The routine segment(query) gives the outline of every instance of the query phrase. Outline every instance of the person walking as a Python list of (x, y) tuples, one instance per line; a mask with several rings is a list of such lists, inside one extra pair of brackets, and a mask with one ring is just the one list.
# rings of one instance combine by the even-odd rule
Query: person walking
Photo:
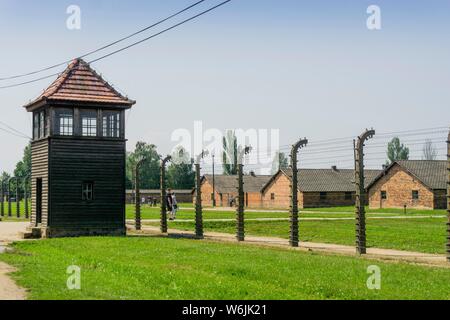
[(169, 220), (174, 220), (172, 216), (173, 206), (172, 197), (172, 193), (171, 189), (168, 189), (166, 196), (166, 205), (167, 209), (170, 213), (170, 217)]
[(176, 196), (174, 191), (172, 194), (172, 220), (175, 220), (176, 218), (176, 214), (178, 210), (178, 206)]

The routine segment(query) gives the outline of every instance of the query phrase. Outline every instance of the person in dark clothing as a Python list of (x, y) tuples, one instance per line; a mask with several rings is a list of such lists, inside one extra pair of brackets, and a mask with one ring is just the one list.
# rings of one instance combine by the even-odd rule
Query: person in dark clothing
[[(166, 196), (166, 204), (167, 210), (168, 212), (172, 212), (173, 208), (172, 193), (171, 189), (168, 189)], [(172, 216), (169, 220), (173, 220)]]

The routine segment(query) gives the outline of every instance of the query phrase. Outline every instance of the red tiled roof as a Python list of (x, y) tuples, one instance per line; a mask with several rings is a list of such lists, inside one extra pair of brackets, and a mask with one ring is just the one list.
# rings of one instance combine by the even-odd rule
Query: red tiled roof
[(125, 106), (132, 106), (135, 102), (122, 95), (98, 75), (86, 62), (81, 59), (74, 59), (69, 65), (63, 73), (59, 75), (57, 79), (36, 99), (25, 106), (27, 109), (38, 103), (44, 101), (69, 101), (120, 105)]

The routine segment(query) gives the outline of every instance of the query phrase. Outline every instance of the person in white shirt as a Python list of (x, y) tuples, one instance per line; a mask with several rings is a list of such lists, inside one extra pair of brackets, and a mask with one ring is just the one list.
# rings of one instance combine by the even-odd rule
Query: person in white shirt
[(176, 197), (175, 193), (173, 192), (171, 196), (172, 196), (172, 207), (171, 216), (172, 220), (174, 220), (176, 219), (176, 215), (178, 208)]

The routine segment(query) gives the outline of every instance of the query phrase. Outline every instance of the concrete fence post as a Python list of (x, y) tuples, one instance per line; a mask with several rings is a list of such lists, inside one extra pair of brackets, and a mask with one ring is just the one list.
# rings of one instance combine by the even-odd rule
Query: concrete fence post
[(195, 215), (195, 229), (196, 237), (200, 239), (204, 238), (203, 227), (202, 202), (201, 181), (201, 166), (200, 164), (201, 160), (209, 154), (209, 152), (204, 150), (201, 154), (197, 156), (195, 166), (195, 171), (196, 177), (195, 182), (196, 192)]
[(29, 204), (28, 197), (28, 185), (30, 177), (30, 175), (29, 175), (25, 177), (23, 182), (24, 194), (24, 203), (25, 207), (24, 210), (25, 214), (25, 218), (28, 219), (29, 217), (29, 213), (28, 202)]
[(161, 163), (160, 172), (160, 187), (161, 201), (160, 222), (160, 229), (162, 233), (167, 233), (168, 229), (167, 222), (167, 216), (166, 195), (166, 166), (169, 161), (173, 158), (169, 155), (164, 158)]
[(237, 182), (238, 204), (236, 212), (236, 237), (237, 241), (245, 241), (244, 213), (245, 208), (244, 197), (244, 193), (243, 170), (244, 166), (243, 161), (244, 156), (251, 152), (251, 147), (247, 146), (248, 147), (238, 149), (237, 160)]
[(135, 200), (135, 230), (141, 230), (141, 209), (140, 188), (140, 167), (144, 160), (141, 160), (136, 163), (134, 170), (135, 188), (135, 192), (134, 196)]
[(370, 139), (375, 135), (375, 130), (367, 130), (357, 138), (356, 145), (354, 152), (355, 158), (355, 182), (356, 190), (355, 205), (356, 227), (356, 250), (359, 255), (366, 253), (366, 229), (365, 206), (366, 195), (364, 179), (364, 150), (365, 142)]
[(450, 130), (449, 132), (447, 142), (447, 163), (448, 161), (447, 170), (447, 221), (447, 233), (446, 252), (446, 257), (448, 262), (450, 262)]
[(290, 214), (290, 235), (289, 242), (290, 246), (294, 247), (298, 247), (299, 243), (299, 234), (298, 203), (298, 157), (297, 159), (299, 149), (303, 148), (308, 144), (308, 140), (305, 138), (300, 140), (292, 146), (290, 158), (291, 158), (292, 180), (290, 186), (291, 195)]
[(8, 179), (8, 217), (11, 218), (12, 216), (12, 210), (11, 193), (11, 184), (12, 180), (17, 180), (17, 178), (13, 177), (12, 177)]
[(4, 208), (5, 190), (4, 182), (3, 178), (0, 182), (0, 216), (4, 217), (5, 213), (4, 209), (6, 208)]
[(20, 187), (19, 183), (20, 181), (18, 177), (16, 180), (16, 217), (19, 218), (20, 218), (21, 214), (20, 209), (20, 194), (19, 187)]

